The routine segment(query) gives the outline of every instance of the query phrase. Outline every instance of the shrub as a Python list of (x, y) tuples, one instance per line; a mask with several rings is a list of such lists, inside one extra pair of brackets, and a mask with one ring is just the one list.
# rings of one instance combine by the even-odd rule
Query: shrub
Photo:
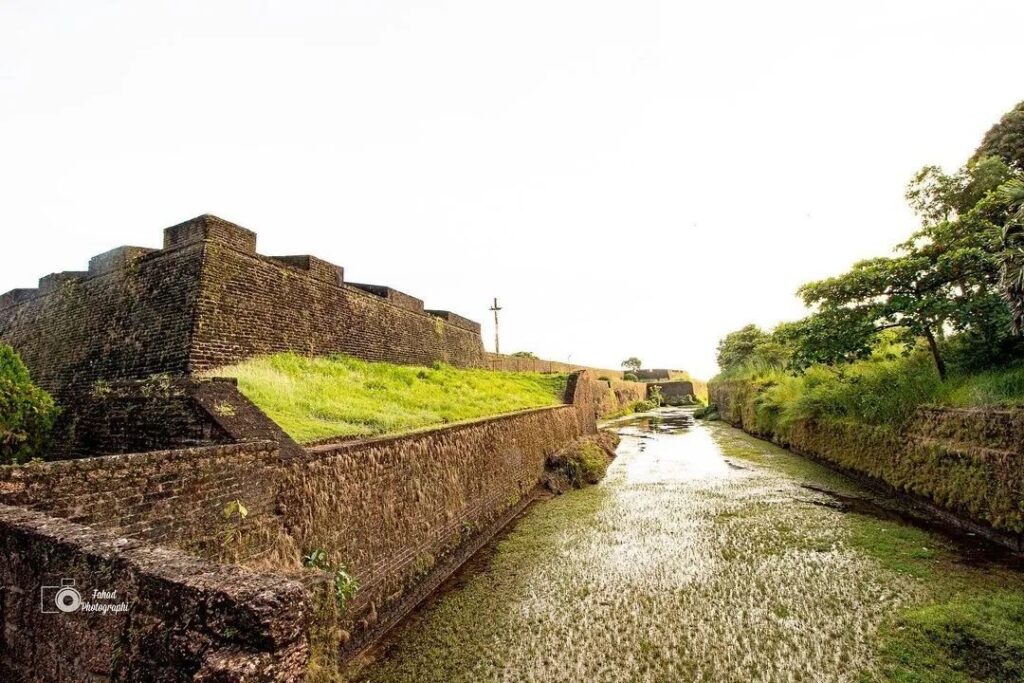
[(664, 402), (664, 398), (662, 392), (662, 387), (658, 385), (650, 385), (648, 392), (648, 401), (655, 404), (656, 407), (660, 407)]
[(636, 374), (629, 372), (625, 372), (623, 375), (623, 381), (639, 381), (638, 377)]
[(19, 463), (40, 455), (47, 444), (57, 412), (53, 399), (48, 393), (31, 382), (28, 370), (11, 346), (0, 343), (0, 462)]
[(703, 406), (694, 411), (693, 415), (695, 419), (703, 419), (711, 421), (720, 419), (717, 406), (716, 404), (710, 404), (706, 406)]
[(649, 411), (660, 407), (652, 401), (648, 400), (644, 400), (642, 401), (638, 401), (633, 404), (632, 407), (633, 412), (644, 412)]

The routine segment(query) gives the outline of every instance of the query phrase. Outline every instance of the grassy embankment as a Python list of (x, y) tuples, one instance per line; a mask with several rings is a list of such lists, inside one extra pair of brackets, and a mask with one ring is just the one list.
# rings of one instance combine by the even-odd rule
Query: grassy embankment
[(565, 388), (566, 374), (518, 373), (456, 368), (441, 363), (431, 367), (406, 366), (377, 362), (367, 362), (344, 356), (312, 358), (286, 353), (256, 358), (210, 372), (210, 376), (236, 377), (241, 392), (300, 443), (335, 437), (356, 437), (395, 433), (561, 403)]
[(884, 344), (877, 349), (871, 358), (842, 366), (813, 366), (799, 376), (771, 366), (747, 365), (719, 375), (712, 382), (744, 381), (756, 391), (755, 405), (758, 429), (763, 432), (784, 433), (795, 422), (802, 419), (847, 420), (867, 425), (901, 427), (920, 405), (957, 407), (1001, 407), (1024, 406), (1024, 365), (1018, 364), (980, 372), (953, 372), (945, 382), (941, 382), (925, 349), (916, 349), (907, 356), (899, 344)]

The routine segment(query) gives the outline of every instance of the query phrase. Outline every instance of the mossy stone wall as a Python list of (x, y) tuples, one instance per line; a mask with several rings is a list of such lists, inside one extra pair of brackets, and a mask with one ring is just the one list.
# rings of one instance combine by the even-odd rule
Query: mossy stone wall
[(1024, 410), (921, 407), (904, 429), (837, 420), (798, 420), (783, 433), (767, 432), (757, 426), (755, 404), (758, 389), (750, 382), (732, 381), (710, 384), (711, 402), (717, 405), (722, 419), (749, 432), (811, 456), (819, 458), (849, 472), (862, 475), (935, 506), (937, 511), (983, 532), (999, 542), (1024, 550)]

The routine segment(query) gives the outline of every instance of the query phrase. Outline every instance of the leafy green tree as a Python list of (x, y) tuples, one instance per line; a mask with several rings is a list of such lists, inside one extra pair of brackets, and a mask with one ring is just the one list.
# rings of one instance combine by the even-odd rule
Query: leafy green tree
[(1003, 116), (1000, 121), (987, 132), (974, 156), (972, 162), (986, 156), (997, 156), (1001, 158), (1010, 166), (1018, 171), (1024, 171), (1024, 102), (1021, 102)]
[(759, 346), (769, 341), (769, 335), (756, 325), (750, 324), (740, 329), (730, 333), (721, 339), (717, 347), (716, 358), (717, 364), (723, 371), (739, 367), (751, 360)]
[(629, 372), (634, 374), (641, 369), (642, 365), (642, 361), (638, 358), (634, 356), (628, 358), (621, 363), (621, 367), (625, 368)]
[(536, 359), (538, 358), (535, 353), (528, 351), (518, 351), (511, 354), (512, 357), (526, 358), (531, 359)]
[(27, 368), (10, 345), (0, 344), (0, 462), (21, 462), (41, 454), (49, 437), (57, 411), (51, 396), (31, 382)]
[(1002, 291), (1011, 313), (1011, 327), (1014, 334), (1020, 336), (1024, 330), (1024, 180), (1014, 178), (1003, 184), (998, 191), (1000, 198), (1013, 212), (1005, 224), (1002, 233), (1002, 249), (1000, 256)]
[[(932, 266), (929, 259), (918, 254), (909, 255), (875, 258), (856, 263), (850, 271), (842, 275), (803, 285), (798, 291), (807, 305), (818, 307), (818, 327), (825, 330), (836, 324), (835, 333), (824, 338), (822, 345), (833, 342), (832, 352), (856, 355), (882, 330), (900, 329), (909, 337), (923, 337), (927, 342), (940, 377), (944, 379), (948, 372), (939, 349), (937, 336), (953, 314), (953, 303), (945, 292), (946, 281)], [(843, 349), (845, 341), (851, 344)]]

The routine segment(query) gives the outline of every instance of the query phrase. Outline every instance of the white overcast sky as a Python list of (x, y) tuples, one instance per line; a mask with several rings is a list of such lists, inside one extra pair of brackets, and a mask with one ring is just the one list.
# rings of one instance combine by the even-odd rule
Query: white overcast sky
[(803, 314), (793, 290), (802, 282), (838, 272), (860, 258), (884, 253), (916, 226), (901, 197), (910, 174), (928, 162), (955, 168), (967, 158), (989, 126), (1024, 96), (1020, 72), (1024, 2), (975, 0), (673, 2), (584, 0), (419, 2), (145, 2), (0, 0), (0, 290), (32, 286), (44, 273), (85, 268), (89, 256), (122, 244), (159, 246), (162, 228), (208, 211), (257, 231), (261, 254), (312, 253), (344, 266), (349, 280), (386, 284), (482, 322), (486, 346), (493, 347), (490, 297), (502, 299), (502, 349), (607, 367), (635, 354), (649, 366), (686, 368), (705, 378), (715, 372), (714, 345), (723, 334), (751, 321), (766, 326)]

